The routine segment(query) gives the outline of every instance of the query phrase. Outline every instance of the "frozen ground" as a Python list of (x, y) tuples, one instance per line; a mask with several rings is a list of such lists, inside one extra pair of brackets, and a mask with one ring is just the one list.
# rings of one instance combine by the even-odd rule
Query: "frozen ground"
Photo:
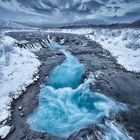
[(38, 73), (38, 68), (40, 64), (40, 62), (33, 53), (23, 48), (22, 49), (15, 46), (15, 44), (16, 40), (10, 37), (6, 36), (1, 36), (0, 39), (0, 137), (4, 139), (9, 132), (11, 127), (5, 124), (6, 120), (10, 118), (10, 110), (12, 101), (21, 95), (22, 92), (26, 90), (26, 87), (32, 83), (33, 81), (37, 79), (37, 75), (35, 78), (34, 75)]
[[(55, 34), (50, 33), (50, 38), (54, 39), (54, 41), (70, 46), (68, 49), (72, 54), (78, 58), (79, 62), (85, 65), (86, 69), (85, 75), (83, 75), (83, 80), (91, 70), (94, 73), (99, 72), (96, 77), (96, 82), (95, 87), (91, 85), (91, 90), (100, 91), (104, 94), (116, 101), (127, 104), (130, 107), (128, 112), (124, 112), (122, 117), (120, 113), (111, 117), (111, 120), (115, 120), (125, 128), (131, 136), (135, 138), (139, 138), (139, 123), (140, 125), (139, 118), (140, 114), (139, 107), (139, 89), (140, 81), (139, 77), (139, 73), (128, 72), (123, 68), (117, 64), (115, 58), (111, 56), (109, 52), (101, 47), (101, 46), (94, 41), (92, 41), (88, 38), (84, 36), (80, 36), (71, 34), (62, 34), (58, 32)], [(36, 83), (27, 88), (26, 93), (14, 103), (12, 115), (13, 115), (11, 122), (15, 128), (6, 139), (8, 140), (25, 139), (52, 139), (55, 137), (44, 133), (39, 133), (32, 130), (26, 122), (28, 117), (32, 114), (34, 109), (38, 106), (38, 94), (40, 90), (40, 86), (46, 82), (46, 77), (48, 77), (52, 69), (56, 66), (62, 63), (64, 56), (56, 50), (57, 46), (56, 46), (51, 49), (48, 47), (43, 47), (48, 42), (46, 41), (41, 50), (35, 53), (38, 57), (38, 58), (42, 63), (39, 73), (40, 78)], [(13, 32), (6, 34), (21, 41), (27, 42), (25, 40), (30, 41), (26, 44), (26, 48), (36, 45), (34, 42), (38, 38), (42, 38), (39, 41), (40, 45), (43, 41), (44, 43), (44, 38), (47, 39), (48, 33), (44, 32), (35, 32), (33, 31), (29, 33), (23, 32)], [(82, 139), (86, 135), (88, 140), (89, 139), (93, 140), (96, 134), (94, 132), (98, 131), (101, 132), (99, 128), (89, 128), (89, 125), (86, 129), (82, 130), (77, 134), (73, 134), (71, 139)], [(93, 30), (91, 29), (87, 31), (86, 29), (82, 34), (82, 29), (78, 29), (75, 34), (93, 35)], [(20, 111), (19, 107), (23, 107)], [(110, 123), (110, 124), (112, 128), (112, 124)], [(116, 130), (116, 127), (113, 128)], [(34, 44), (30, 44), (30, 42)]]
[(70, 33), (75, 34), (84, 35), (90, 39), (95, 41), (99, 43), (104, 48), (110, 51), (111, 54), (116, 57), (117, 60), (119, 64), (120, 64), (128, 70), (131, 71), (140, 72), (140, 29), (132, 29), (128, 28), (122, 29), (106, 29), (98, 28), (94, 29), (88, 28), (84, 29), (78, 28), (80, 29), (64, 29), (48, 30), (45, 32), (57, 32)]

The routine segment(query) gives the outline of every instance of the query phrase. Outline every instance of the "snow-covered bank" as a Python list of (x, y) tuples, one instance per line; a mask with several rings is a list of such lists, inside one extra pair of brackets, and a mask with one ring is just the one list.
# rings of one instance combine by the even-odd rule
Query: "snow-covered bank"
[(140, 29), (132, 29), (128, 28), (124, 29), (114, 29), (90, 28), (80, 28), (78, 29), (62, 29), (48, 30), (44, 31), (47, 32), (68, 33), (81, 35), (84, 35), (90, 39), (95, 41), (99, 43), (104, 48), (110, 51), (113, 56), (115, 56), (119, 64), (120, 64), (128, 70), (131, 71), (140, 72)]
[(14, 45), (16, 41), (16, 40), (10, 37), (6, 36), (2, 37), (1, 36), (0, 43), (0, 136), (1, 138), (5, 138), (7, 134), (8, 134), (10, 130), (10, 126), (6, 126), (5, 124), (5, 120), (9, 118), (10, 118), (11, 114), (9, 113), (11, 113), (10, 108), (11, 110), (11, 104), (13, 100), (14, 99), (18, 98), (22, 93), (22, 92), (26, 90), (26, 87), (30, 85), (34, 80), (37, 80), (38, 76), (34, 77), (35, 73), (36, 75), (38, 71), (38, 67), (40, 66), (40, 62), (33, 53), (23, 48), (19, 48)]
[(113, 56), (115, 56), (119, 64), (120, 64), (128, 70), (131, 71), (140, 72), (140, 29), (113, 29), (115, 30), (109, 29), (95, 29), (97, 30), (93, 30), (93, 32), (89, 35), (85, 35), (90, 39), (95, 41), (102, 45), (102, 47), (110, 51)]

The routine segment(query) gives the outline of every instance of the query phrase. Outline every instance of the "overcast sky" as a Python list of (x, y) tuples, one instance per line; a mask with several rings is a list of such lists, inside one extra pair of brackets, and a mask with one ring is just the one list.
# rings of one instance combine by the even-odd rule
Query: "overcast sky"
[(86, 20), (88, 20), (95, 19), (93, 20), (101, 19), (112, 22), (112, 21), (116, 22), (117, 21), (125, 22), (132, 21), (138, 19), (140, 19), (140, 0), (0, 0), (0, 19), (7, 19), (17, 21), (25, 22), (44, 23), (53, 24), (68, 23)]

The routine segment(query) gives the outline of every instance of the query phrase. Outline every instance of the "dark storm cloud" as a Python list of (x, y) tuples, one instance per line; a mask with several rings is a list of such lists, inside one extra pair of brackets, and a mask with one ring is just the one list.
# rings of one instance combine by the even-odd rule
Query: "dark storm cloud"
[[(119, 18), (128, 15), (128, 13), (134, 13), (134, 15), (132, 15), (126, 16), (131, 18), (130, 19), (135, 16), (136, 17), (140, 18), (137, 11), (140, 11), (140, 1), (138, 0), (0, 0), (0, 18), (11, 19), (16, 20), (20, 20), (20, 17), (23, 21), (22, 16), (26, 16), (26, 22), (29, 17), (29, 21), (31, 20), (30, 17), (33, 21), (44, 22), (48, 23), (49, 22), (54, 22), (63, 23), (76, 21), (80, 20), (91, 19), (95, 19), (107, 17), (112, 18), (116, 16)], [(6, 16), (4, 14), (5, 12)], [(39, 20), (34, 20), (37, 19)]]

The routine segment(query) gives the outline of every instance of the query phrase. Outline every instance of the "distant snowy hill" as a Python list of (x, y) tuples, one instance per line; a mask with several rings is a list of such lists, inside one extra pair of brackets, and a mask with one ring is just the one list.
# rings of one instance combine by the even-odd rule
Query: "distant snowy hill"
[(81, 20), (74, 23), (75, 24), (79, 24), (80, 26), (80, 24), (84, 25), (88, 24), (89, 25), (90, 24), (95, 25), (108, 24), (110, 24), (102, 19), (90, 19), (88, 20)]
[(131, 23), (136, 26), (140, 26), (140, 19), (138, 20), (136, 20), (135, 22)]
[(0, 20), (0, 28), (5, 29), (25, 29), (34, 28), (29, 26), (28, 26), (24, 24), (12, 21), (6, 20)]
[(140, 27), (140, 20), (136, 20), (136, 21), (130, 23), (124, 22), (120, 23), (122, 22), (114, 22), (114, 23), (107, 21), (109, 20), (99, 19), (84, 19), (86, 20), (81, 20), (74, 22), (63, 24), (56, 24), (58, 25), (52, 24), (47, 24), (43, 23), (41, 24), (31, 23), (27, 23), (28, 26), (40, 28), (56, 28), (54, 27), (58, 28), (56, 27), (61, 28), (65, 28), (80, 27), (78, 26), (83, 27), (103, 27), (107, 28), (105, 27), (111, 28), (109, 27), (113, 28), (120, 27), (118, 28), (122, 27), (120, 28), (133, 27)]

